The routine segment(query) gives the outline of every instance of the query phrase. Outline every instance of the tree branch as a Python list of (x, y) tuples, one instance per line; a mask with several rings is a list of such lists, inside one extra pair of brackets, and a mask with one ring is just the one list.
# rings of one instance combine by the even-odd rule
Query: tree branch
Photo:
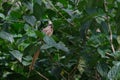
[(50, 80), (48, 78), (43, 75), (39, 72), (35, 70), (34, 70), (36, 73), (46, 80)]
[(110, 42), (111, 48), (113, 53), (115, 53), (115, 49), (113, 43), (113, 39), (112, 30), (110, 25), (108, 12), (107, 2), (108, 1), (104, 0), (104, 6), (106, 14), (106, 19), (109, 31), (110, 38)]
[(53, 5), (51, 1), (47, 0), (43, 0), (44, 4), (45, 3), (47, 2), (53, 9), (55, 11), (63, 18), (66, 22), (72, 26), (74, 26), (74, 24), (68, 21), (64, 15)]

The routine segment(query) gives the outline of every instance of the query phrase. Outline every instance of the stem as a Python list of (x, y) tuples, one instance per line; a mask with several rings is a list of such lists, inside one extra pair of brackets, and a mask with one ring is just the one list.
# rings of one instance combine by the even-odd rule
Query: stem
[(75, 2), (76, 6), (75, 4), (75, 8), (76, 10), (79, 4), (80, 0), (76, 0)]
[(34, 70), (36, 73), (46, 80), (50, 80), (48, 78), (43, 75), (39, 72), (35, 70)]
[(68, 23), (72, 26), (75, 26), (67, 20), (65, 16), (63, 16), (63, 15), (58, 9), (54, 7), (55, 11)]
[(78, 64), (76, 64), (72, 70), (70, 72), (68, 76), (68, 80), (71, 80), (71, 77), (72, 79), (77, 69)]
[(111, 48), (113, 53), (115, 53), (115, 49), (113, 43), (113, 39), (111, 26), (110, 25), (108, 12), (107, 2), (108, 1), (104, 0), (104, 6), (106, 14), (106, 19), (109, 31), (110, 38), (110, 42)]
[(67, 23), (68, 23), (72, 26), (74, 26), (74, 24), (68, 21), (64, 15), (52, 4), (53, 3), (48, 0), (43, 0), (44, 4), (46, 1), (50, 6), (51, 4), (51, 6), (55, 12), (56, 11)]
[(34, 66), (36, 61), (39, 56), (40, 52), (39, 48), (35, 54), (34, 52), (34, 54), (31, 65), (30, 64), (29, 69), (30, 71), (34, 69)]

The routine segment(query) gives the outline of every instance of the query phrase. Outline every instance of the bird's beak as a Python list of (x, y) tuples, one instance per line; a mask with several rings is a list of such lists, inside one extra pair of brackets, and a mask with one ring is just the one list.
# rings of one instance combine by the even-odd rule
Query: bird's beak
[(52, 23), (49, 19), (48, 24), (52, 24)]

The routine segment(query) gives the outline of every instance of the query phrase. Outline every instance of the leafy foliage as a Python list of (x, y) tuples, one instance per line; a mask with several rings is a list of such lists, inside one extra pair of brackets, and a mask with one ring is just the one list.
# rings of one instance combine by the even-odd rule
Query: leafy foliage
[[(119, 80), (120, 78), (120, 25), (120, 0), (0, 0), (0, 80), (44, 80), (42, 79), (49, 80)], [(52, 36), (48, 36), (42, 33), (42, 29), (48, 25), (47, 23), (50, 19), (53, 24), (53, 28), (54, 32)], [(35, 53), (40, 49), (40, 54), (37, 60), (38, 61), (34, 60), (35, 63), (32, 70), (28, 70), (31, 64)]]

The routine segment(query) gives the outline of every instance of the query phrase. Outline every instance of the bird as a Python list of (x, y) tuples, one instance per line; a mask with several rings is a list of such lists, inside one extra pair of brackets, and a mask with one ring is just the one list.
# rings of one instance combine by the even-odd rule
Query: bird
[(48, 36), (51, 36), (53, 33), (53, 25), (51, 21), (49, 19), (47, 27), (43, 28), (42, 31), (44, 33)]

